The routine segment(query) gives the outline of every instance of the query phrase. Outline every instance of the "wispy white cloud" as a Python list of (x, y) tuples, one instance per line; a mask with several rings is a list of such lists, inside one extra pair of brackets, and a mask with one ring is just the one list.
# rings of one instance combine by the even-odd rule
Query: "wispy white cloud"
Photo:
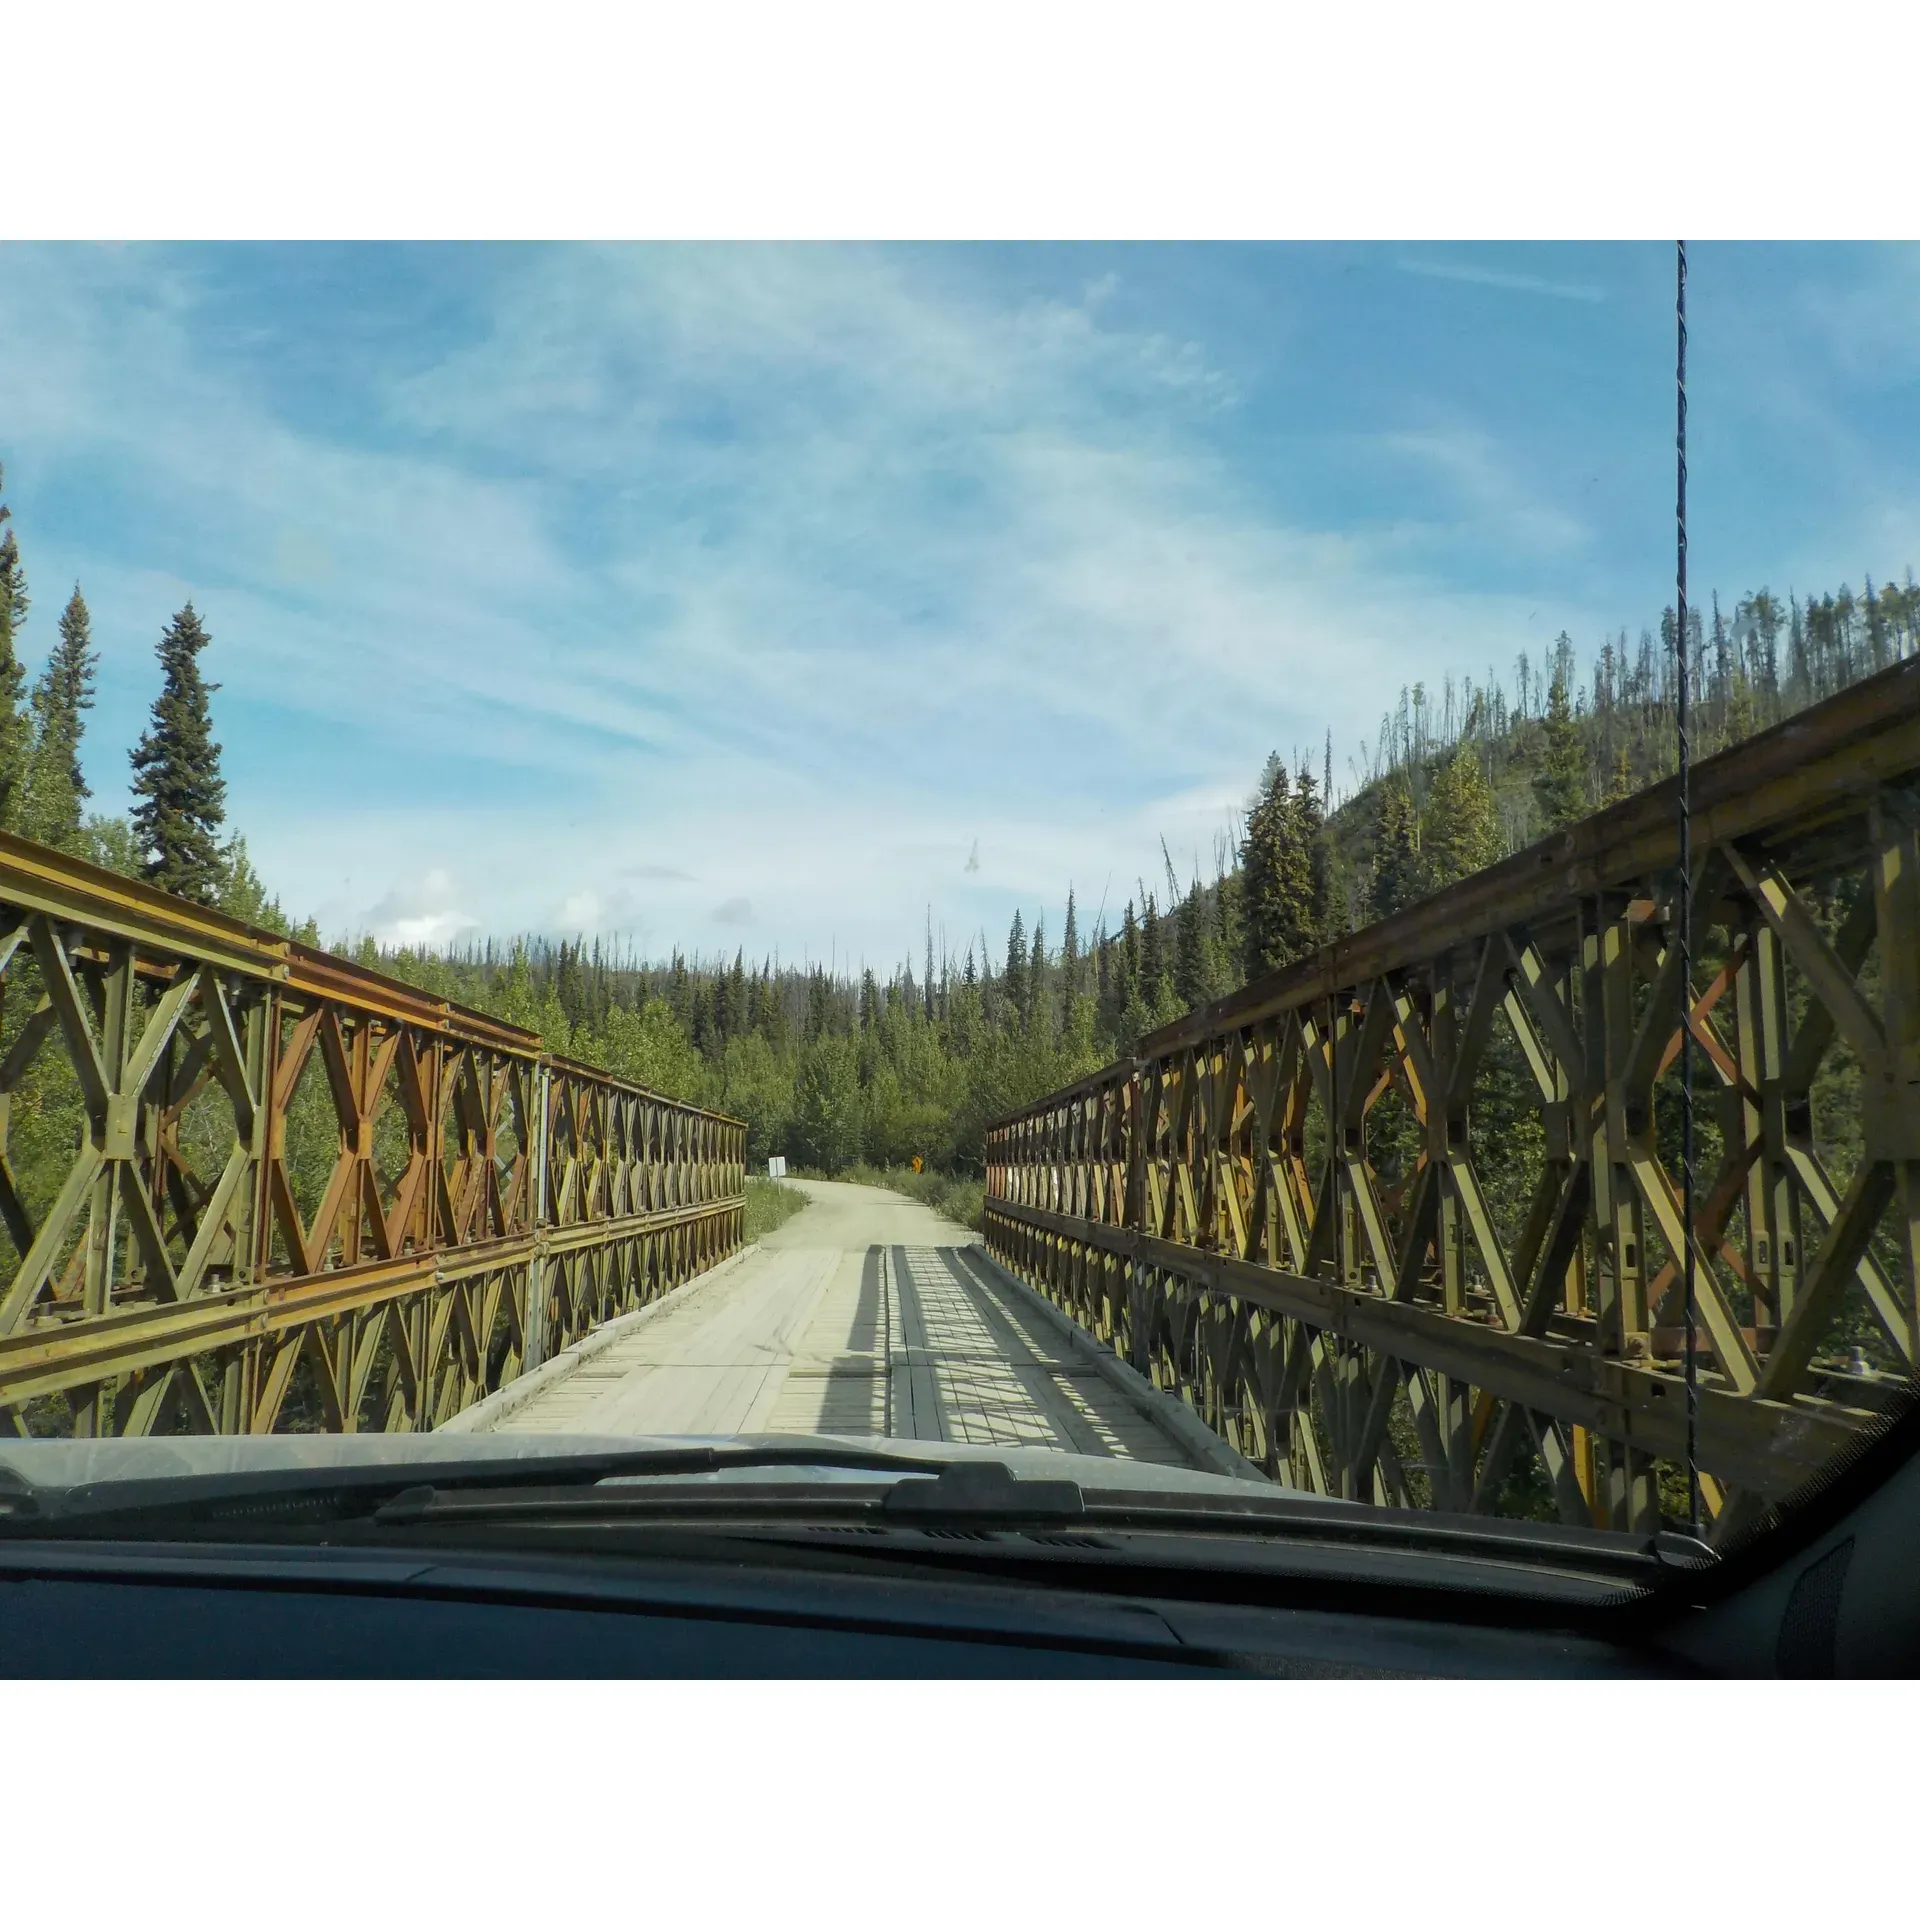
[(1602, 287), (1565, 282), (1458, 261), (1405, 256), (1394, 263), (1399, 271), (1418, 276), (1484, 286), (1495, 289), (1586, 303), (1598, 303), (1607, 298)]
[(1441, 483), (1449, 499), (1446, 519), (1427, 530), (1439, 537), (1454, 537), (1463, 523), (1538, 556), (1562, 559), (1589, 541), (1591, 530), (1586, 522), (1535, 487), (1513, 453), (1482, 428), (1455, 426), (1449, 428), (1395, 431), (1379, 435), (1375, 443), (1382, 452), (1408, 463)]
[[(1113, 274), (1056, 299), (1020, 298), (878, 249), (547, 249), (509, 257), (457, 343), (364, 376), (352, 424), (292, 406), (214, 347), (218, 297), (172, 255), (51, 253), (0, 263), (0, 405), (11, 477), (35, 462), (73, 487), (108, 474), (126, 505), (115, 533), (33, 531), (51, 564), (85, 573), (111, 652), (98, 729), (127, 726), (158, 625), (190, 591), (210, 616), (225, 693), (290, 742), (338, 742), (323, 783), (262, 768), (234, 794), (255, 855), (291, 909), (413, 940), (422, 928), (615, 932), (695, 946), (748, 923), (768, 943), (892, 953), (933, 913), (959, 931), (1098, 875), (1154, 878), (1163, 833), (1180, 869), (1203, 868), (1267, 754), (1365, 738), (1398, 683), (1511, 650), (1540, 600), (1462, 586), (1443, 564), (1450, 537), (1494, 525), (1546, 564), (1583, 552), (1588, 530), (1526, 481), (1483, 428), (1425, 423), (1372, 434), (1367, 456), (1422, 477), (1421, 502), (1336, 527), (1284, 516), (1220, 435), (1250, 396), (1205, 343), (1135, 319)], [(1540, 614), (1551, 632), (1579, 611), (1556, 602)]]

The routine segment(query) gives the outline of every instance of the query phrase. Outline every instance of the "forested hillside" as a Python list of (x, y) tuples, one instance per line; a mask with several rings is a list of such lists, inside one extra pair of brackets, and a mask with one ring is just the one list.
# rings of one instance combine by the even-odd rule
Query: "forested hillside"
[[(362, 939), (353, 956), (542, 1033), (550, 1047), (746, 1119), (752, 1157), (784, 1152), (798, 1165), (834, 1171), (854, 1161), (977, 1169), (984, 1125), (996, 1115), (1089, 1071), (1156, 1027), (1674, 770), (1675, 645), (1671, 613), (1633, 639), (1622, 629), (1582, 660), (1569, 636), (1503, 675), (1411, 685), (1352, 763), (1349, 787), (1328, 815), (1334, 743), (1326, 741), (1319, 771), (1273, 756), (1257, 776), (1238, 838), (1211, 875), (1177, 876), (1169, 860), (1108, 925), (1087, 929), (1070, 893), (1057, 920), (1015, 914), (1002, 951), (923, 952), (887, 977), (836, 978), (735, 955), (652, 958), (586, 940), (498, 939), (449, 952), (390, 951)], [(226, 826), (219, 758), (199, 656), (209, 639), (190, 604), (163, 630), (152, 725), (131, 752), (136, 804), (129, 819), (89, 812), (78, 754), (95, 672), (88, 611), (76, 584), (30, 690), (20, 656), (30, 603), (20, 551), (0, 501), (0, 824), (270, 926), (293, 932)], [(1779, 597), (1764, 587), (1691, 618), (1696, 753), (1712, 753), (1774, 723), (1920, 647), (1920, 593), (1908, 568), (1900, 584)], [(26, 1088), (14, 1124), (18, 1157), (33, 1129)], [(7, 1033), (25, 1016), (6, 1005)]]
[[(859, 1157), (896, 1166), (918, 1154), (935, 1168), (977, 1169), (986, 1121), (1092, 1069), (1151, 1030), (1350, 929), (1391, 912), (1674, 769), (1675, 648), (1671, 613), (1655, 631), (1609, 637), (1584, 671), (1566, 634), (1538, 662), (1522, 656), (1507, 679), (1408, 687), (1359, 765), (1357, 788), (1326, 817), (1321, 803), (1332, 747), (1319, 774), (1271, 757), (1250, 799), (1238, 846), (1221, 872), (1180, 885), (1170, 866), (1122, 909), (1117, 927), (1084, 930), (1070, 894), (1054, 940), (1043, 918), (1014, 917), (1003, 953), (925, 954), (920, 968), (846, 982), (745, 961), (639, 966), (596, 945), (522, 942), (451, 955), (367, 953), (412, 978), (540, 1029), (553, 1045), (747, 1118), (753, 1154), (784, 1151), (801, 1165), (833, 1169)], [(1692, 621), (1696, 753), (1719, 751), (1920, 647), (1920, 598), (1910, 570), (1901, 586), (1780, 599), (1763, 589)]]

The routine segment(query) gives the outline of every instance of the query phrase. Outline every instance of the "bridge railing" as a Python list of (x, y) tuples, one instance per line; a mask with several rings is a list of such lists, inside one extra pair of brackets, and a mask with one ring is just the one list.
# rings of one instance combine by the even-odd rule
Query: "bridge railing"
[(1683, 1016), (1695, 1035), (1698, 1458), (1707, 1507), (1723, 1533), (1765, 1511), (1870, 1429), (1912, 1384), (1920, 1341), (1915, 1276), (1920, 1220), (1920, 661), (1908, 661), (1695, 768), (1693, 978), (1679, 977), (1674, 782), (1657, 785), (1143, 1040), (1132, 1057), (1007, 1117), (987, 1135), (987, 1239), (1000, 1258), (1202, 1416), (1278, 1481), (1361, 1500), (1637, 1529), (1686, 1510), (1678, 1059)]
[(9, 835), (0, 834), (0, 1434), (430, 1429), (608, 1318), (672, 1288), (741, 1244), (745, 1126), (543, 1052), (539, 1036)]

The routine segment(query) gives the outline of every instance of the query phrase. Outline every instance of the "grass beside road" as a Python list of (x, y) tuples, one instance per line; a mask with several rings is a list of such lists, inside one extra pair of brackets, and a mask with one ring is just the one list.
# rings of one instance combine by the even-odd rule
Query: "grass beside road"
[(750, 1244), (773, 1231), (808, 1205), (808, 1195), (785, 1182), (750, 1175), (745, 1182), (745, 1209), (744, 1240)]
[(877, 1168), (859, 1162), (839, 1177), (854, 1182), (889, 1189), (926, 1205), (941, 1216), (973, 1231), (984, 1232), (984, 1180), (928, 1170), (917, 1174), (908, 1169)]

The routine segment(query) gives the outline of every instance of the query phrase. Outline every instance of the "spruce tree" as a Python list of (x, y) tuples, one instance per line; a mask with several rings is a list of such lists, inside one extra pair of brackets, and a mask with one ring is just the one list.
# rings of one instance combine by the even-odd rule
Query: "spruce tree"
[(1009, 932), (1004, 980), (1005, 990), (1011, 1013), (1016, 1021), (1023, 1012), (1028, 970), (1026, 938), (1021, 913), (1017, 908)]
[(1397, 773), (1385, 781), (1374, 853), (1371, 892), (1374, 915), (1383, 919), (1413, 904), (1423, 895), (1418, 815), (1405, 776)]
[[(16, 537), (10, 524), (11, 511), (0, 497), (0, 827), (14, 827), (23, 798), (31, 751), (31, 728), (28, 716), (20, 706), (25, 674), (17, 656), (17, 643), (30, 603)], [(4, 484), (4, 472), (0, 469), (0, 485)]]
[(197, 657), (210, 638), (189, 602), (169, 625), (158, 646), (164, 685), (153, 706), (151, 724), (132, 754), (136, 802), (131, 814), (147, 880), (201, 905), (215, 902), (225, 869), (217, 831), (224, 820), (225, 782), (219, 770), (220, 750), (212, 735), (208, 696), (218, 688), (202, 679)]
[(584, 1011), (580, 988), (578, 952), (574, 946), (563, 939), (558, 952), (554, 982), (555, 996), (570, 1025), (579, 1025)]
[(1242, 960), (1245, 946), (1242, 909), (1244, 894), (1243, 877), (1237, 866), (1218, 875), (1215, 892), (1212, 948), (1213, 994), (1225, 995), (1243, 984)]
[(1241, 918), (1246, 978), (1250, 981), (1273, 973), (1299, 959), (1317, 944), (1320, 915), (1316, 907), (1314, 866), (1309, 831), (1317, 835), (1318, 814), (1310, 793), (1305, 808), (1296, 805), (1283, 761), (1276, 754), (1269, 758), (1260, 794), (1248, 817), (1244, 854)]
[(92, 796), (79, 764), (78, 745), (84, 730), (84, 714), (94, 703), (93, 686), (97, 657), (91, 646), (89, 612), (77, 584), (59, 624), (59, 639), (32, 693), (32, 749), (24, 791), (17, 811), (19, 830), (45, 844), (77, 852), (88, 839), (82, 830), (83, 802)]
[(1166, 968), (1162, 929), (1155, 896), (1149, 891), (1145, 896), (1140, 938), (1140, 958), (1138, 981), (1140, 998), (1150, 1012), (1158, 1008), (1167, 991)]
[(808, 1000), (805, 1035), (809, 1044), (832, 1033), (834, 1023), (833, 995), (824, 970), (815, 966), (808, 983)]
[(776, 1053), (784, 1049), (787, 1036), (784, 998), (773, 976), (773, 963), (770, 956), (755, 979), (753, 1017), (753, 1031), (760, 1035)]
[(1551, 684), (1544, 727), (1544, 746), (1541, 763), (1533, 778), (1533, 790), (1548, 829), (1559, 830), (1585, 815), (1587, 808), (1587, 756), (1581, 733), (1571, 709), (1565, 673), (1557, 673)]
[(1027, 1018), (1045, 1031), (1048, 1006), (1045, 984), (1046, 958), (1043, 916), (1037, 913), (1031, 942), (1028, 983), (1025, 999)]
[(1071, 1035), (1079, 994), (1078, 974), (1080, 957), (1074, 891), (1070, 888), (1066, 912), (1061, 959), (1063, 1031)]
[(1300, 930), (1301, 953), (1314, 949), (1330, 937), (1331, 901), (1331, 858), (1322, 805), (1312, 774), (1303, 762), (1296, 777), (1294, 801), (1295, 831), (1306, 862), (1309, 877), (1306, 914)]
[(1285, 823), (1291, 793), (1285, 767), (1277, 754), (1270, 754), (1257, 797), (1248, 814), (1242, 860), (1243, 891), (1242, 908), (1243, 968), (1249, 982), (1274, 971), (1286, 961), (1278, 904), (1282, 890), (1287, 838)]
[(1173, 986), (1183, 1011), (1190, 1011), (1204, 1004), (1209, 999), (1206, 960), (1205, 900), (1197, 877), (1191, 884), (1188, 896), (1180, 912), (1176, 933)]
[(1463, 742), (1435, 775), (1426, 813), (1423, 837), (1427, 887), (1436, 891), (1476, 872), (1502, 857), (1505, 851), (1494, 796), (1475, 750)]
[(1871, 669), (1877, 672), (1887, 664), (1887, 625), (1880, 598), (1876, 593), (1872, 579), (1869, 574), (1865, 579), (1863, 600)]
[(1763, 587), (1752, 599), (1751, 609), (1756, 628), (1758, 679), (1768, 699), (1767, 720), (1777, 719), (1778, 669), (1778, 639), (1782, 623), (1780, 608), (1769, 590)]

